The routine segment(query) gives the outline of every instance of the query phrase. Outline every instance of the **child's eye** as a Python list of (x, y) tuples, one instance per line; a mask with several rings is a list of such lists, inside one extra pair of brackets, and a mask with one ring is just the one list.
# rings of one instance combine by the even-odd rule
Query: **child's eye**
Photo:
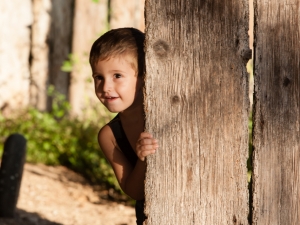
[(95, 78), (93, 79), (98, 80), (103, 80), (103, 77), (99, 75), (93, 77)]
[(114, 77), (117, 78), (121, 78), (121, 74), (114, 74)]

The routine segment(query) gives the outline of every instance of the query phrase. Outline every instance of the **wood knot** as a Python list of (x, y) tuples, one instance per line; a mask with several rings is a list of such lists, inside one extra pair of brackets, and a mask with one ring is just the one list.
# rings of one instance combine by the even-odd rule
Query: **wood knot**
[(289, 78), (285, 77), (283, 81), (283, 86), (286, 87), (291, 83), (291, 80)]
[(241, 56), (244, 61), (248, 62), (248, 59), (249, 61), (252, 57), (252, 50), (251, 49), (248, 49), (241, 51)]
[(171, 102), (172, 100), (172, 104), (178, 104), (180, 101), (180, 97), (176, 95), (173, 96)]
[(154, 51), (156, 55), (160, 58), (165, 58), (167, 55), (169, 51), (169, 46), (166, 42), (162, 40), (159, 40), (155, 42), (153, 46)]
[(236, 216), (234, 214), (233, 216), (233, 223), (236, 224), (237, 222)]

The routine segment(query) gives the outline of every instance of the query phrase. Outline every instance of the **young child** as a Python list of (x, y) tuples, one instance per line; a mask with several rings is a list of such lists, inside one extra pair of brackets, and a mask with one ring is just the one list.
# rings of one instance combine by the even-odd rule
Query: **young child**
[(154, 153), (158, 147), (157, 140), (153, 138), (151, 134), (144, 132), (143, 92), (145, 64), (144, 53), (144, 34), (138, 30), (133, 28), (120, 28), (109, 31), (96, 40), (92, 46), (90, 54), (90, 63), (92, 70), (96, 95), (103, 105), (111, 112), (118, 113), (116, 117), (102, 128), (99, 132), (98, 137), (99, 144), (104, 154), (111, 165), (121, 188), (127, 195), (136, 200), (136, 210), (137, 224), (142, 224), (145, 219), (144, 210), (144, 183), (146, 167), (145, 161), (145, 157)]

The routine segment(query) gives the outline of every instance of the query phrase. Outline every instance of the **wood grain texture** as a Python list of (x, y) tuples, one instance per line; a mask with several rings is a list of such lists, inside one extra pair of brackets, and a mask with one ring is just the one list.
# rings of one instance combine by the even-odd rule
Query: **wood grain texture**
[(236, 1), (226, 1), (220, 0), (206, 1), (160, 0), (156, 1), (146, 0), (146, 59), (145, 98), (146, 130), (152, 133), (159, 141), (160, 146), (156, 154), (147, 158), (147, 170), (145, 182), (147, 225), (168, 224), (174, 225), (205, 224), (221, 225), (228, 224), (248, 224), (248, 204), (247, 171), (246, 164), (248, 153), (248, 110), (249, 106), (248, 89), (248, 75), (246, 71), (245, 63), (250, 56), (248, 38), (248, 0)]
[(255, 85), (254, 108), (254, 136), (253, 141), (254, 147), (253, 200), (253, 224), (264, 225), (294, 225), (299, 224), (300, 218), (300, 163), (300, 137), (299, 130), (300, 114), (299, 110), (300, 102), (300, 82), (299, 78), (300, 64), (299, 42), (300, 24), (300, 3), (296, 0), (272, 0), (267, 1), (255, 1)]

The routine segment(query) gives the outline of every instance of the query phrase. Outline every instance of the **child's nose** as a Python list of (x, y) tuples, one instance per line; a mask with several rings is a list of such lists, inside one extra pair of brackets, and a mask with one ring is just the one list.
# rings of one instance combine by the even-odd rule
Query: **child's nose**
[(104, 92), (107, 92), (111, 90), (112, 88), (112, 83), (108, 80), (104, 80), (103, 83), (103, 87), (102, 88)]

